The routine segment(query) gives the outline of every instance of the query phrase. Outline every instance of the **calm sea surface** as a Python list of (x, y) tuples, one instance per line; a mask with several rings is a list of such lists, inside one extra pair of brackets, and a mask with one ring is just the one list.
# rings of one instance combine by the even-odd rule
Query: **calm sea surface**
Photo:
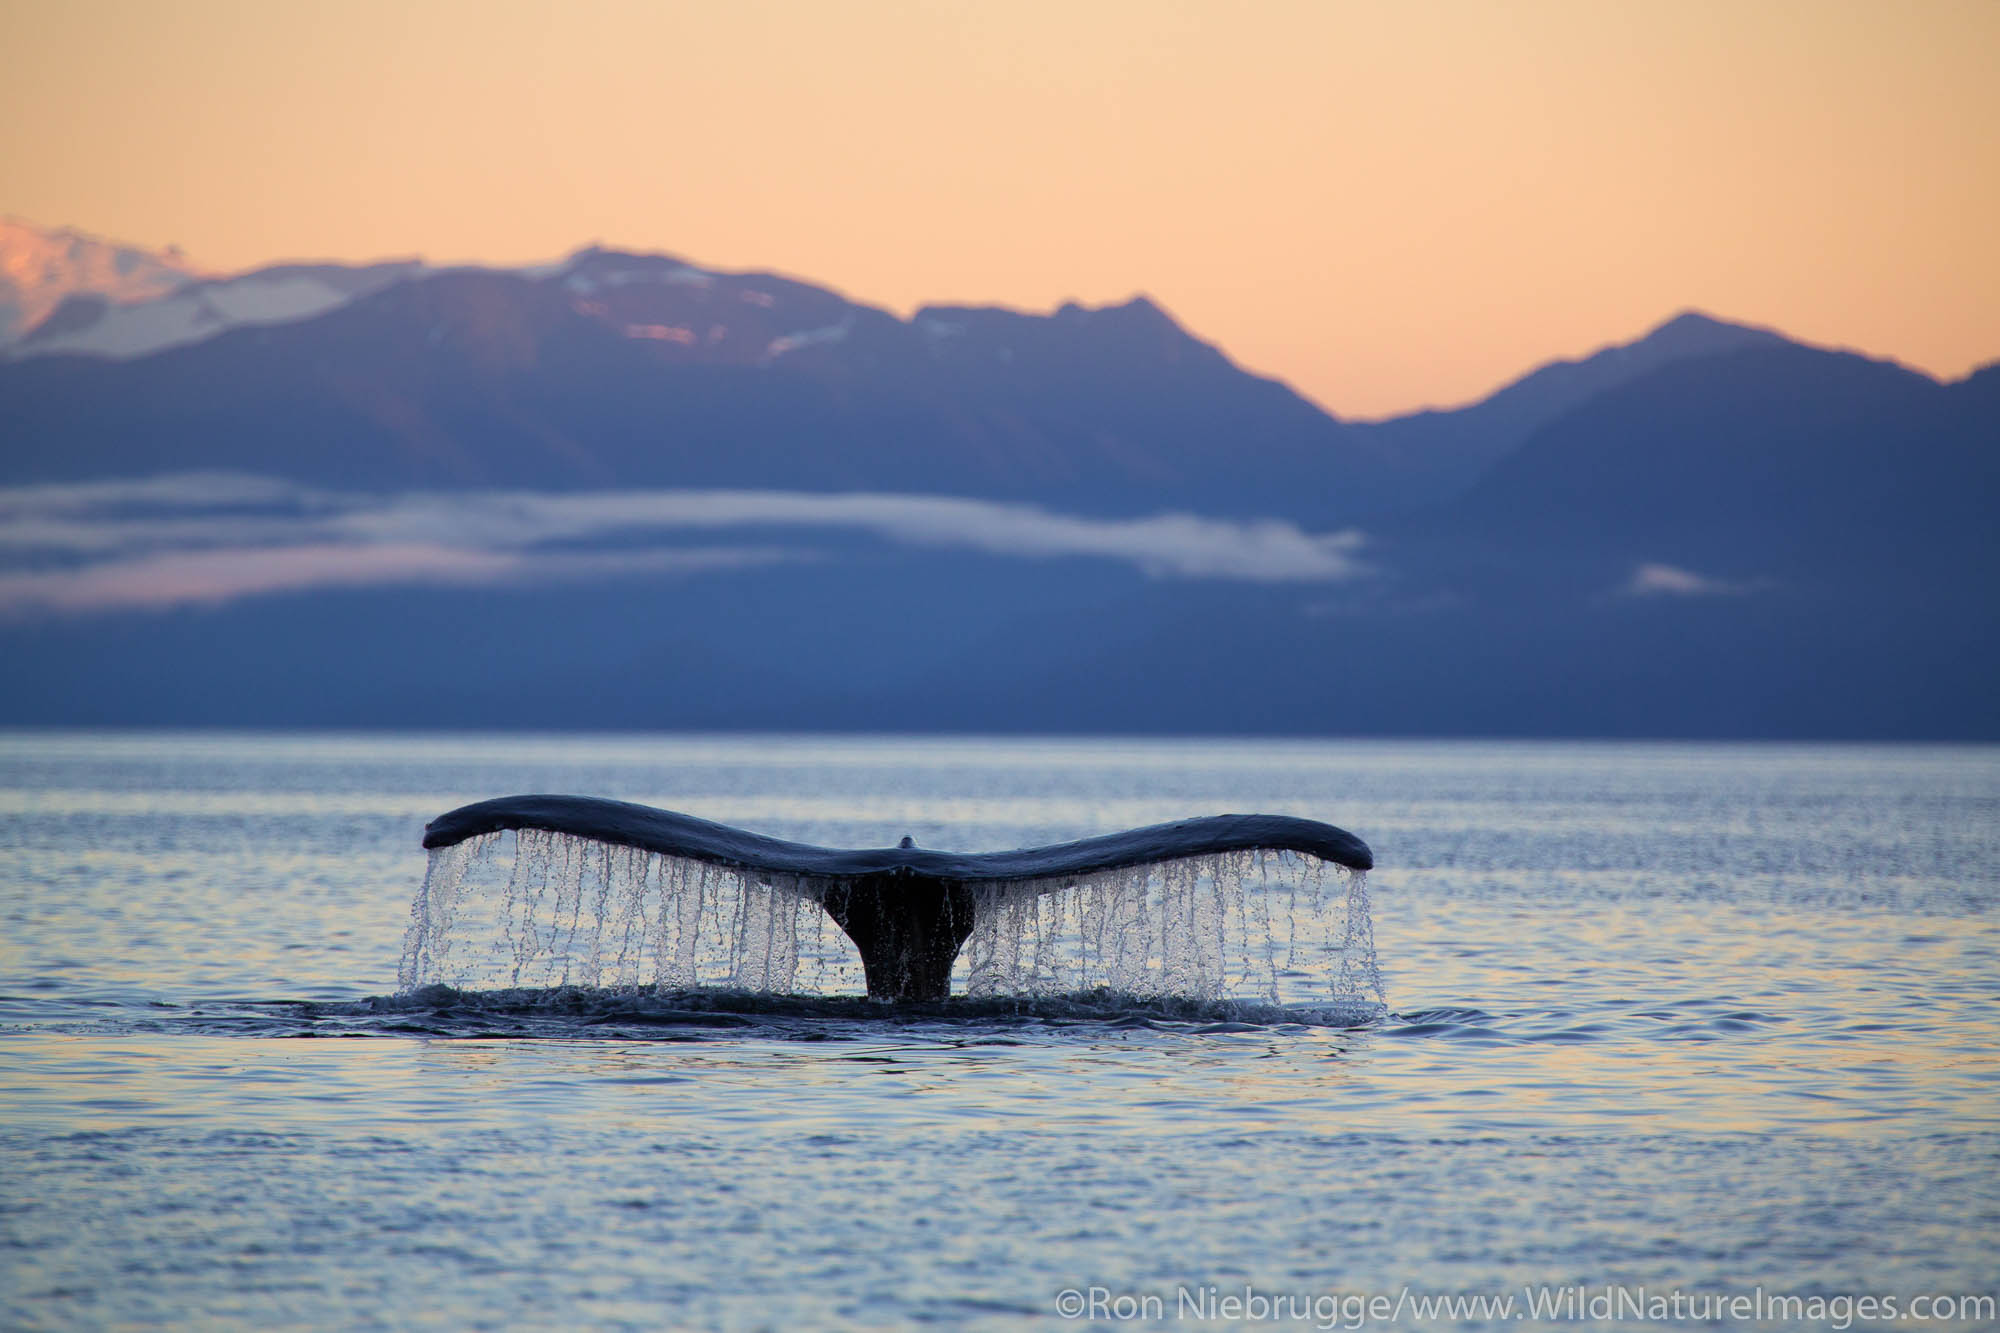
[[(358, 737), (0, 734), (0, 1325), (7, 1327), (1309, 1327), (1580, 1326), (1997, 1327), (2000, 1252), (2000, 749), (1421, 743), (1226, 743), (636, 737)], [(470, 800), (532, 790), (617, 796), (823, 845), (997, 850), (1222, 811), (1308, 815), (1352, 829), (1377, 852), (1369, 887), (1390, 1015), (1362, 1028), (1135, 1005), (1038, 1004), (909, 1018), (827, 1001), (636, 1011), (368, 1002), (393, 993), (428, 818)], [(1426, 1308), (1440, 1295), (1514, 1304)]]

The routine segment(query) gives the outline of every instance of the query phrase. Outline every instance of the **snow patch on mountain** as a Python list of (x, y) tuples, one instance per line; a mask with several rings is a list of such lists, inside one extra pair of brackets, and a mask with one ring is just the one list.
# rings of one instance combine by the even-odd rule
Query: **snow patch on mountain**
[(71, 228), (45, 228), (14, 217), (0, 219), (0, 348), (41, 323), (71, 296), (93, 296), (114, 305), (151, 300), (172, 292), (203, 275), (176, 247), (157, 252), (100, 238)]
[(127, 360), (198, 342), (234, 328), (286, 323), (319, 315), (422, 270), (422, 265), (408, 261), (351, 269), (338, 266), (284, 266), (224, 279), (194, 282), (158, 299), (116, 305), (96, 296), (73, 296), (9, 350), (14, 357), (64, 353)]
[(794, 332), (771, 340), (766, 347), (766, 358), (774, 359), (808, 347), (837, 343), (846, 339), (851, 331), (853, 322), (851, 317), (835, 325)]

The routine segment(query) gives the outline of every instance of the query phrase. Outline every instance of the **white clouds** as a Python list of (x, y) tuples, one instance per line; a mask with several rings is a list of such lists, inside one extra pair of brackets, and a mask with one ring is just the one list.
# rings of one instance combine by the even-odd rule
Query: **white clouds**
[(908, 545), (978, 550), (1000, 556), (1031, 557), (1093, 556), (1129, 561), (1158, 576), (1215, 577), (1258, 581), (1337, 580), (1362, 572), (1350, 554), (1361, 543), (1358, 533), (1310, 536), (1289, 523), (1268, 520), (1239, 522), (1170, 514), (1138, 519), (1096, 519), (1056, 514), (1031, 506), (932, 496), (879, 493), (827, 494), (773, 491), (642, 491), (566, 494), (510, 492), (406, 495), (342, 517), (341, 526), (355, 534), (384, 540), (426, 533), (480, 546), (516, 547), (646, 531), (790, 528), (861, 532)]
[(490, 581), (509, 570), (511, 557), (428, 545), (331, 546), (317, 544), (270, 548), (235, 548), (193, 552), (169, 552), (132, 559), (101, 562), (74, 568), (0, 574), (0, 607), (86, 611), (196, 603), (219, 603), (247, 595), (318, 587), (383, 583)]
[(0, 487), (0, 519), (75, 514), (106, 515), (123, 509), (213, 510), (244, 506), (299, 506), (321, 508), (339, 503), (341, 496), (275, 478), (228, 472), (192, 472), (141, 478)]
[(1769, 586), (1766, 580), (1734, 582), (1710, 578), (1684, 569), (1661, 563), (1645, 563), (1637, 567), (1629, 580), (1620, 590), (1621, 595), (1633, 597), (1653, 597), (1658, 596), (1691, 597), (1734, 596), (1757, 592)]
[(470, 585), (554, 580), (637, 572), (693, 572), (775, 562), (788, 554), (766, 548), (689, 548), (622, 553), (550, 553), (537, 557), (418, 543), (385, 543), (360, 545), (315, 544), (272, 547), (235, 547), (192, 552), (167, 552), (64, 569), (0, 573), (0, 611), (44, 610), (82, 612), (220, 604), (247, 596), (321, 588), (399, 585)]
[[(1233, 521), (1172, 514), (1133, 519), (1100, 519), (1053, 513), (1034, 506), (910, 494), (761, 491), (486, 492), (373, 495), (336, 493), (235, 474), (194, 474), (121, 482), (0, 489), (0, 579), (0, 610), (58, 609), (76, 611), (228, 601), (238, 597), (319, 587), (404, 583), (499, 583), (641, 571), (689, 572), (812, 557), (816, 552), (785, 539), (845, 532), (905, 546), (976, 551), (1005, 558), (1087, 557), (1127, 562), (1156, 577), (1214, 578), (1264, 582), (1334, 582), (1363, 576), (1357, 532), (1313, 536), (1282, 520)], [(679, 542), (695, 532), (713, 539), (734, 529), (757, 544), (688, 546)]]

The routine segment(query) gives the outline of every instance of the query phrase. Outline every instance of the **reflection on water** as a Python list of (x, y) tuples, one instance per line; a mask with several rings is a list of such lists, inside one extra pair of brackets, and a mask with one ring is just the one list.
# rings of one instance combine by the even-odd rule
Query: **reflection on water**
[[(1010, 1325), (1049, 1314), (1061, 1288), (1234, 1281), (1312, 1290), (1490, 1289), (1530, 1281), (1884, 1291), (1992, 1290), (1993, 1174), (2000, 1145), (2000, 751), (1974, 749), (979, 742), (879, 740), (63, 736), (0, 737), (0, 1254), (0, 1279), (25, 1326), (244, 1324)], [(980, 849), (1041, 843), (1193, 814), (1259, 810), (1332, 820), (1375, 846), (1374, 923), (1391, 1015), (1359, 1029), (1305, 1006), (1172, 1004), (1097, 994), (890, 1008), (862, 999), (616, 991), (392, 996), (425, 819), (468, 799), (533, 789), (586, 792), (677, 807), (803, 842)], [(786, 1280), (731, 1283), (748, 1256)]]

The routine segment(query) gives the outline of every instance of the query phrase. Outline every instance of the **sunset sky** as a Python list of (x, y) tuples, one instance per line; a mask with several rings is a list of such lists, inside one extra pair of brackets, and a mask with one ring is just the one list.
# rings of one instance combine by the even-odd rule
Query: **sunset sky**
[(300, 257), (536, 261), (590, 242), (672, 252), (708, 266), (776, 268), (904, 313), (929, 300), (1036, 308), (1151, 294), (1196, 333), (1346, 416), (1466, 401), (1549, 356), (1583, 354), (1691, 306), (1956, 376), (2000, 353), (2000, 4), (1585, 0), (1575, 3), (1171, 3), (1167, 0), (514, 4), (493, 0), (349, 0), (321, 3), (0, 0), (0, 212), (155, 247), (173, 243), (216, 270)]

